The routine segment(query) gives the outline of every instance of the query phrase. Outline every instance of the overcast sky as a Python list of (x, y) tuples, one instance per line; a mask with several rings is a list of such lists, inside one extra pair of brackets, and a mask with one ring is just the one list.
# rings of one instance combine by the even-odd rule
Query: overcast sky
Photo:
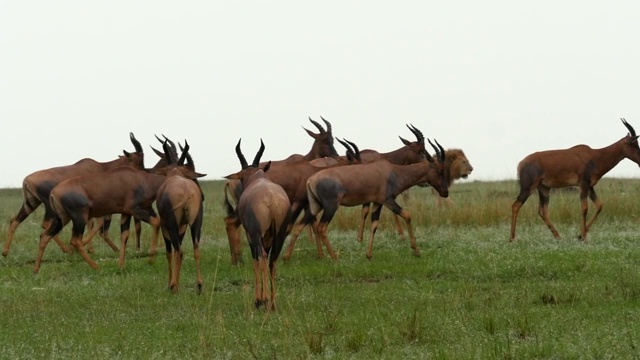
[[(144, 146), (149, 167), (157, 160), (148, 145), (159, 146), (153, 134), (164, 134), (179, 142), (188, 139), (198, 172), (208, 173), (207, 179), (216, 179), (240, 169), (233, 147), (241, 136), (246, 157), (252, 158), (262, 137), (267, 147), (262, 160), (279, 160), (293, 153), (305, 154), (313, 142), (301, 127), (315, 130), (306, 118), (326, 117), (333, 125), (334, 135), (357, 143), (362, 148), (391, 151), (403, 145), (397, 136), (413, 139), (405, 124), (411, 123), (447, 148), (462, 148), (476, 169), (469, 180), (515, 179), (517, 162), (531, 152), (585, 143), (595, 148), (607, 146), (628, 133), (618, 118), (624, 117), (640, 132), (640, 4), (636, 1), (357, 1), (178, 1), (60, 1), (0, 1), (0, 138), (6, 164), (0, 174), (0, 187), (19, 187), (24, 177), (35, 170), (69, 164), (87, 156), (105, 162), (132, 148), (128, 134), (132, 131)], [(640, 177), (639, 167), (625, 159), (607, 176)]]

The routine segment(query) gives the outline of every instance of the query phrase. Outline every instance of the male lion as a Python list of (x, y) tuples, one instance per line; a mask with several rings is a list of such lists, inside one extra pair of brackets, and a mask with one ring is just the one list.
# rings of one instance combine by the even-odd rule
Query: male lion
[[(454, 181), (460, 179), (467, 179), (472, 172), (473, 168), (463, 151), (460, 149), (449, 149), (445, 151), (445, 170), (449, 175), (447, 188), (450, 188)], [(432, 188), (432, 192), (436, 197), (436, 205), (440, 206), (444, 204), (449, 205), (451, 204), (451, 199), (447, 198), (447, 199), (440, 197), (436, 191)]]

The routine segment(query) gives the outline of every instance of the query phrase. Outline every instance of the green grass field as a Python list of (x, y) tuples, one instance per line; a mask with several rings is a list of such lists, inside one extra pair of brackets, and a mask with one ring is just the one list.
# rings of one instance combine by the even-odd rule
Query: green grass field
[[(341, 208), (329, 228), (329, 236), (340, 260), (320, 259), (306, 235), (301, 236), (290, 262), (278, 264), (277, 312), (266, 313), (253, 308), (253, 277), (248, 248), (243, 244), (244, 265), (231, 266), (222, 213), (222, 182), (203, 182), (206, 198), (202, 248), (204, 291), (199, 297), (195, 291), (195, 272), (190, 239), (185, 239), (185, 263), (182, 268), (180, 293), (174, 294), (167, 290), (167, 264), (162, 245), (154, 263), (149, 263), (150, 226), (143, 225), (143, 250), (138, 254), (130, 240), (125, 270), (117, 267), (117, 255), (96, 237), (94, 258), (101, 267), (94, 271), (76, 254), (66, 255), (51, 241), (38, 276), (32, 273), (40, 230), (41, 208), (19, 227), (8, 258), (0, 258), (0, 359), (88, 359), (165, 359), (208, 358), (223, 359), (272, 358), (411, 359), (640, 358), (640, 251), (639, 244), (640, 180), (631, 179), (603, 179), (596, 189), (605, 206), (586, 243), (577, 240), (580, 207), (577, 191), (556, 191), (551, 194), (550, 217), (564, 238), (557, 242), (537, 214), (537, 195), (532, 196), (520, 212), (516, 242), (508, 243), (511, 205), (517, 194), (516, 181), (459, 183), (451, 187), (452, 206), (437, 209), (430, 189), (414, 188), (402, 203), (411, 212), (422, 256), (414, 258), (407, 239), (397, 236), (389, 212), (384, 210), (371, 261), (365, 259), (366, 244), (355, 241), (359, 208)], [(10, 218), (16, 214), (22, 202), (20, 189), (1, 189), (0, 215), (4, 243)], [(114, 223), (110, 235), (117, 240), (118, 228)], [(68, 242), (69, 232), (65, 228), (63, 239)]]

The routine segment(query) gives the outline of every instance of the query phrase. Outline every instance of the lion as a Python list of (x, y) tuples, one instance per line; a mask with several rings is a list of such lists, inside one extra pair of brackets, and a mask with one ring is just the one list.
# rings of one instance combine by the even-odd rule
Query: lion
[[(467, 179), (473, 170), (473, 167), (464, 153), (461, 149), (449, 149), (445, 151), (445, 170), (448, 174), (448, 181), (447, 188), (450, 188), (455, 180), (463, 179)], [(432, 192), (436, 197), (436, 205), (438, 206), (451, 204), (451, 200), (448, 198), (441, 198), (433, 188)]]
[[(469, 175), (471, 175), (473, 168), (462, 149), (453, 148), (455, 149), (449, 149), (445, 151), (445, 171), (448, 176), (448, 181), (447, 188), (450, 188), (455, 180), (463, 179), (467, 179)], [(447, 206), (452, 204), (450, 198), (441, 198), (433, 188), (432, 192), (436, 197), (436, 206), (448, 205)], [(428, 182), (417, 185), (421, 187), (429, 187)], [(409, 196), (406, 191), (403, 195), (405, 198)], [(434, 155), (433, 155), (434, 159), (438, 158)]]

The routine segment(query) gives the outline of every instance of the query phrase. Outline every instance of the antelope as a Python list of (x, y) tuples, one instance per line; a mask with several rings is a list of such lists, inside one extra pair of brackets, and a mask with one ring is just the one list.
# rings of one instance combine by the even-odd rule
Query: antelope
[[(555, 238), (559, 239), (560, 235), (549, 219), (548, 209), (550, 189), (572, 186), (579, 186), (581, 207), (581, 226), (580, 239), (586, 243), (587, 232), (601, 211), (603, 206), (594, 189), (600, 179), (623, 159), (629, 159), (640, 166), (640, 148), (638, 144), (638, 137), (633, 127), (622, 117), (622, 122), (628, 130), (629, 134), (605, 148), (595, 149), (583, 144), (566, 149), (541, 151), (533, 153), (525, 157), (518, 165), (517, 169), (520, 192), (512, 207), (510, 242), (514, 242), (518, 212), (529, 196), (537, 189), (539, 197), (539, 208), (538, 213), (552, 233)], [(588, 209), (587, 197), (589, 197), (595, 206), (595, 212), (587, 224), (586, 220)]]
[[(103, 174), (109, 171), (122, 166), (129, 166), (139, 169), (144, 169), (144, 155), (142, 147), (134, 135), (130, 132), (130, 139), (135, 149), (132, 154), (123, 149), (124, 155), (115, 160), (108, 162), (100, 162), (87, 158), (81, 160), (72, 165), (52, 168), (35, 172), (24, 178), (22, 187), (23, 195), (23, 203), (17, 215), (12, 218), (10, 222), (8, 237), (4, 245), (2, 255), (6, 257), (9, 252), (11, 243), (17, 228), (24, 220), (42, 204), (45, 208), (44, 218), (42, 222), (43, 233), (53, 223), (55, 216), (49, 201), (50, 192), (56, 185), (64, 180), (83, 175), (92, 174)], [(55, 236), (54, 240), (63, 251), (70, 252), (69, 248), (60, 240), (59, 236)], [(114, 251), (119, 251), (110, 240), (104, 239)]]
[(275, 286), (276, 262), (284, 244), (291, 216), (291, 205), (288, 197), (282, 187), (269, 180), (264, 174), (269, 170), (271, 163), (267, 163), (263, 168), (259, 168), (259, 162), (264, 150), (264, 144), (261, 139), (261, 146), (250, 166), (241, 151), (239, 139), (236, 149), (236, 153), (240, 161), (242, 170), (237, 173), (226, 176), (227, 179), (241, 180), (243, 189), (239, 198), (237, 209), (238, 216), (247, 236), (253, 259), (255, 305), (257, 309), (264, 305), (267, 311), (275, 310), (275, 301), (276, 291)]
[[(99, 232), (101, 237), (108, 243), (111, 242), (109, 235), (109, 230), (112, 217), (109, 215), (104, 217), (91, 220), (87, 224), (87, 228), (89, 233), (82, 241), (84, 245), (88, 245), (88, 252), (92, 254), (93, 250), (91, 239)], [(145, 169), (147, 171), (153, 173), (168, 166), (167, 154), (170, 154), (177, 159), (177, 151), (175, 143), (162, 134), (164, 140), (160, 139), (156, 134), (156, 139), (162, 144), (164, 150), (164, 143), (167, 142), (169, 146), (168, 152), (166, 151), (160, 151), (151, 146), (151, 148), (159, 158), (155, 165), (153, 167)], [(134, 218), (134, 235), (136, 242), (136, 251), (140, 251), (141, 229), (141, 220)], [(131, 218), (127, 216), (122, 216), (120, 225), (122, 237), (122, 231), (129, 231)], [(119, 251), (116, 247), (114, 251), (118, 252)], [(180, 144), (181, 151), (183, 150)]]
[[(319, 133), (315, 133), (303, 127), (303, 128), (314, 140), (311, 150), (306, 155), (294, 154), (283, 160), (270, 162), (272, 170), (282, 167), (286, 167), (292, 164), (302, 162), (307, 162), (314, 159), (325, 157), (337, 157), (338, 155), (334, 147), (334, 143), (331, 123), (322, 117), (321, 118), (327, 127), (326, 131), (320, 124), (309, 117), (309, 121), (319, 130)], [(224, 220), (230, 248), (231, 258), (231, 263), (235, 265), (241, 258), (240, 227), (240, 222), (236, 212), (228, 200), (225, 204), (225, 208), (227, 215)], [(225, 199), (232, 198), (237, 205), (239, 197), (242, 192), (242, 186), (240, 181), (230, 180), (225, 183)], [(264, 167), (265, 164), (259, 164)]]
[(366, 256), (368, 260), (372, 258), (373, 241), (378, 225), (380, 213), (382, 206), (389, 208), (392, 212), (401, 216), (406, 222), (414, 255), (419, 257), (419, 252), (411, 223), (410, 213), (399, 205), (395, 200), (398, 195), (410, 187), (423, 182), (428, 182), (443, 198), (448, 196), (447, 182), (444, 169), (445, 155), (444, 150), (436, 140), (437, 147), (428, 141), (436, 151), (439, 160), (437, 162), (426, 152), (426, 161), (408, 165), (397, 165), (383, 159), (369, 163), (325, 169), (311, 176), (307, 181), (307, 188), (311, 214), (315, 218), (322, 210), (322, 215), (316, 226), (316, 232), (322, 239), (324, 243), (328, 243), (327, 235), (328, 225), (340, 206), (353, 206), (374, 203), (371, 219), (371, 234)]
[[(308, 200), (306, 188), (306, 180), (313, 174), (326, 168), (312, 165), (312, 163), (303, 160), (292, 162), (282, 162), (270, 163), (269, 171), (265, 176), (271, 181), (281, 186), (287, 195), (291, 204), (292, 212), (292, 220), (289, 231), (302, 211), (305, 211), (305, 216), (298, 225), (288, 249), (284, 256), (285, 261), (289, 259), (295, 240), (299, 235), (303, 228), (311, 221), (308, 220)], [(347, 156), (344, 158), (337, 158), (334, 166), (344, 165), (359, 161), (359, 152), (356, 145), (350, 142), (337, 139), (347, 150)], [(224, 205), (228, 215), (232, 214), (233, 210), (228, 198), (225, 195)], [(321, 245), (317, 242), (317, 246), (319, 257), (323, 256)], [(330, 249), (330, 255), (335, 258), (335, 254)], [(351, 147), (355, 147), (355, 152)]]
[[(393, 164), (400, 165), (405, 165), (418, 163), (424, 161), (429, 155), (425, 147), (425, 138), (421, 131), (414, 126), (406, 124), (407, 128), (416, 136), (416, 142), (411, 142), (399, 136), (404, 146), (391, 152), (381, 153), (371, 149), (363, 150), (360, 153), (363, 163), (371, 162), (383, 159)], [(357, 238), (358, 242), (362, 242), (363, 238), (365, 222), (368, 216), (370, 209), (370, 204), (367, 203), (362, 205), (361, 215), (358, 229)], [(399, 218), (394, 216), (396, 227), (399, 234), (403, 235), (403, 228)]]
[[(346, 155), (336, 158), (322, 158), (314, 160), (310, 162), (302, 162), (294, 166), (274, 170), (273, 165), (267, 176), (267, 177), (284, 188), (287, 193), (292, 204), (292, 225), (302, 211), (304, 211), (304, 216), (300, 221), (293, 226), (289, 244), (283, 256), (283, 261), (289, 261), (297, 239), (301, 233), (304, 227), (313, 223), (315, 219), (311, 214), (309, 210), (309, 203), (306, 184), (308, 178), (312, 175), (324, 169), (341, 166), (356, 164), (362, 164), (360, 156), (360, 152), (356, 144), (345, 139), (341, 140), (337, 139), (346, 149)], [(323, 257), (322, 243), (327, 239), (316, 237), (316, 244), (318, 256)], [(323, 243), (332, 259), (337, 259), (337, 256), (328, 241)], [(317, 166), (313, 164), (323, 160), (325, 166)], [(298, 174), (295, 177), (296, 181), (287, 181), (293, 178), (290, 174)], [(314, 238), (310, 232), (310, 239)], [(311, 231), (313, 227), (309, 227)]]
[[(63, 227), (69, 222), (73, 222), (72, 233), (70, 243), (94, 270), (98, 267), (86, 252), (82, 243), (82, 238), (87, 221), (91, 218), (100, 217), (117, 213), (130, 216), (134, 216), (153, 226), (152, 243), (152, 258), (154, 254), (160, 224), (160, 220), (151, 206), (156, 197), (159, 188), (165, 180), (168, 169), (161, 169), (160, 174), (153, 174), (130, 167), (120, 167), (107, 173), (86, 175), (68, 179), (59, 183), (56, 187), (51, 190), (49, 201), (55, 214), (53, 223), (41, 236), (34, 269), (35, 273), (39, 272), (41, 261), (46, 247), (51, 238), (58, 234)], [(122, 231), (119, 261), (119, 266), (123, 268), (128, 231)], [(178, 166), (185, 176), (195, 179), (204, 175), (193, 172), (183, 166)], [(186, 151), (179, 160), (179, 165), (183, 164), (186, 157)]]
[[(181, 245), (188, 226), (190, 229), (196, 266), (197, 286), (197, 292), (201, 295), (203, 283), (200, 268), (200, 255), (199, 246), (203, 215), (203, 204), (204, 197), (198, 183), (192, 179), (185, 177), (178, 168), (173, 168), (167, 175), (166, 179), (158, 190), (156, 197), (156, 205), (160, 219), (161, 228), (166, 248), (169, 273), (169, 287), (175, 294), (178, 290), (178, 286), (183, 256)], [(194, 172), (193, 160), (187, 154), (187, 166)], [(167, 159), (169, 165), (179, 163), (175, 156)], [(169, 153), (167, 148), (164, 153)]]

